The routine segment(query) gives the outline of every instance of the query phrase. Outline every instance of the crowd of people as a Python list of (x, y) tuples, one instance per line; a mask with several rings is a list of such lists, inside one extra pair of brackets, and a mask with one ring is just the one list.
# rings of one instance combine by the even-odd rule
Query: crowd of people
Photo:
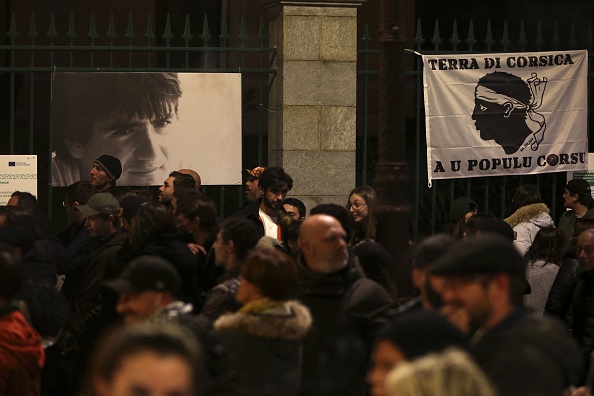
[(512, 200), (512, 214), (503, 220), (481, 212), (479, 204), (465, 196), (452, 201), (449, 226), (415, 245), (410, 280), (419, 294), (407, 300), (397, 293), (390, 254), (376, 240), (378, 224), (376, 192), (369, 186), (359, 186), (350, 193), (346, 205), (321, 204), (307, 211), (303, 201), (288, 196), (294, 180), (280, 167), (246, 169), (245, 206), (226, 219), (219, 219), (216, 203), (201, 192), (200, 174), (190, 169), (171, 170), (156, 196), (116, 185), (123, 171), (119, 159), (101, 154), (89, 167), (89, 179), (75, 182), (65, 189), (64, 208), (70, 226), (56, 234), (31, 193), (15, 192), (6, 206), (0, 207), (0, 395), (317, 395), (425, 396), (590, 395), (594, 384), (594, 203), (586, 180), (570, 180), (563, 196), (566, 211), (556, 227), (536, 185), (519, 186)]

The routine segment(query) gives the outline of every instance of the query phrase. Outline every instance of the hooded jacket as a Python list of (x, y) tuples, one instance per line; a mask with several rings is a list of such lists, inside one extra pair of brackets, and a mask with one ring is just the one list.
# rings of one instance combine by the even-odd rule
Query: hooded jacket
[(554, 227), (554, 223), (549, 214), (550, 212), (547, 206), (542, 203), (537, 203), (524, 206), (515, 211), (514, 214), (503, 220), (512, 227), (515, 235), (514, 245), (523, 257), (532, 244), (536, 235), (541, 228), (550, 227)]
[(215, 328), (225, 349), (227, 359), (229, 395), (280, 395), (287, 396), (296, 395), (300, 380), (302, 340), (311, 326), (312, 320), (307, 308), (295, 301), (289, 301), (284, 303), (267, 300), (260, 300), (252, 304), (248, 304), (238, 312), (224, 315), (215, 322)]
[(40, 384), (41, 372), (45, 359), (44, 351), (41, 345), (41, 339), (38, 333), (30, 326), (21, 313), (15, 307), (5, 307), (0, 312), (0, 395), (34, 396), (40, 394)]

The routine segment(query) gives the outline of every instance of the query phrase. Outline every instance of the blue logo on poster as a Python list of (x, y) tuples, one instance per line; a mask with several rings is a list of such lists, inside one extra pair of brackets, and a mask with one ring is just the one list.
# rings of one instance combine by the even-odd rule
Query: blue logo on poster
[(16, 166), (16, 162), (10, 162), (9, 161), (8, 166)]

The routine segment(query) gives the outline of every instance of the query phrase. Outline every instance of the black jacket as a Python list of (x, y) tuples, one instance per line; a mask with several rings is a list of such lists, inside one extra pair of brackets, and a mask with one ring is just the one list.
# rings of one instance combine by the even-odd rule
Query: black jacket
[(550, 290), (545, 307), (545, 313), (555, 316), (563, 320), (567, 327), (571, 329), (573, 325), (573, 320), (571, 304), (572, 296), (579, 279), (579, 265), (578, 260), (572, 257), (568, 257), (563, 260)]
[(518, 309), (492, 329), (488, 331), (471, 347), (471, 351), (477, 362), (494, 384), (500, 396), (528, 396), (532, 395), (551, 396), (560, 396), (567, 387), (580, 384), (584, 373), (583, 361), (577, 344), (567, 332), (561, 322), (553, 318), (543, 317), (535, 313)]
[(582, 351), (585, 359), (589, 359), (591, 354), (594, 350), (594, 270), (591, 270), (580, 273), (575, 289), (571, 303), (572, 307), (573, 320), (572, 333), (582, 347)]
[(320, 274), (312, 272), (299, 256), (300, 284), (299, 300), (310, 310), (313, 321), (312, 331), (304, 338), (302, 380), (298, 395), (365, 395), (366, 383), (365, 378), (371, 349), (378, 331), (388, 322), (389, 318), (394, 312), (394, 301), (380, 285), (364, 276), (363, 272), (354, 259), (350, 259), (347, 267), (333, 274)]
[(259, 208), (263, 198), (260, 198), (255, 201), (250, 203), (247, 207), (237, 212), (234, 216), (239, 217), (243, 217), (252, 220), (256, 226), (259, 232), (259, 238), (263, 237), (265, 234), (264, 224), (260, 218), (259, 212)]
[(172, 233), (162, 233), (164, 234), (154, 235), (143, 242), (139, 247), (126, 249), (117, 258), (118, 266), (120, 271), (132, 259), (145, 255), (154, 255), (165, 259), (171, 263), (177, 270), (181, 278), (181, 284), (178, 296), (180, 300), (194, 304), (200, 293), (197, 287), (197, 264), (194, 256), (185, 243)]

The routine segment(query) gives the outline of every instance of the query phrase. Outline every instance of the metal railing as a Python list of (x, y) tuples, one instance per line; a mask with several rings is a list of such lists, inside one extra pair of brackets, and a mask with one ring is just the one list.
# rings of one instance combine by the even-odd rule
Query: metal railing
[[(35, 14), (19, 19), (13, 12), (5, 42), (0, 48), (0, 102), (6, 107), (0, 111), (0, 154), (38, 154), (38, 197), (42, 209), (56, 213), (54, 223), (64, 217), (60, 213), (64, 190), (50, 187), (51, 163), (50, 98), (52, 73), (62, 71), (91, 72), (97, 71), (108, 72), (156, 72), (163, 71), (186, 72), (240, 72), (242, 76), (243, 154), (243, 167), (253, 167), (267, 163), (267, 116), (266, 107), (270, 82), (276, 71), (270, 66), (277, 49), (267, 47), (267, 27), (264, 17), (260, 18), (257, 37), (249, 37), (245, 16), (238, 26), (228, 27), (224, 21), (220, 24), (220, 33), (216, 37), (211, 34), (207, 16), (203, 16), (201, 35), (192, 34), (190, 25), (201, 21), (192, 21), (186, 16), (183, 33), (175, 35), (168, 14), (162, 32), (157, 32), (150, 14), (145, 20), (135, 19), (131, 13), (123, 33), (118, 33), (114, 15), (110, 15), (106, 26), (97, 26), (95, 14), (89, 15), (88, 26), (82, 29), (72, 13), (68, 18), (62, 16), (60, 24), (53, 11), (45, 25), (37, 20)], [(242, 186), (206, 186), (203, 190), (219, 201), (221, 216), (234, 212), (242, 203)]]

